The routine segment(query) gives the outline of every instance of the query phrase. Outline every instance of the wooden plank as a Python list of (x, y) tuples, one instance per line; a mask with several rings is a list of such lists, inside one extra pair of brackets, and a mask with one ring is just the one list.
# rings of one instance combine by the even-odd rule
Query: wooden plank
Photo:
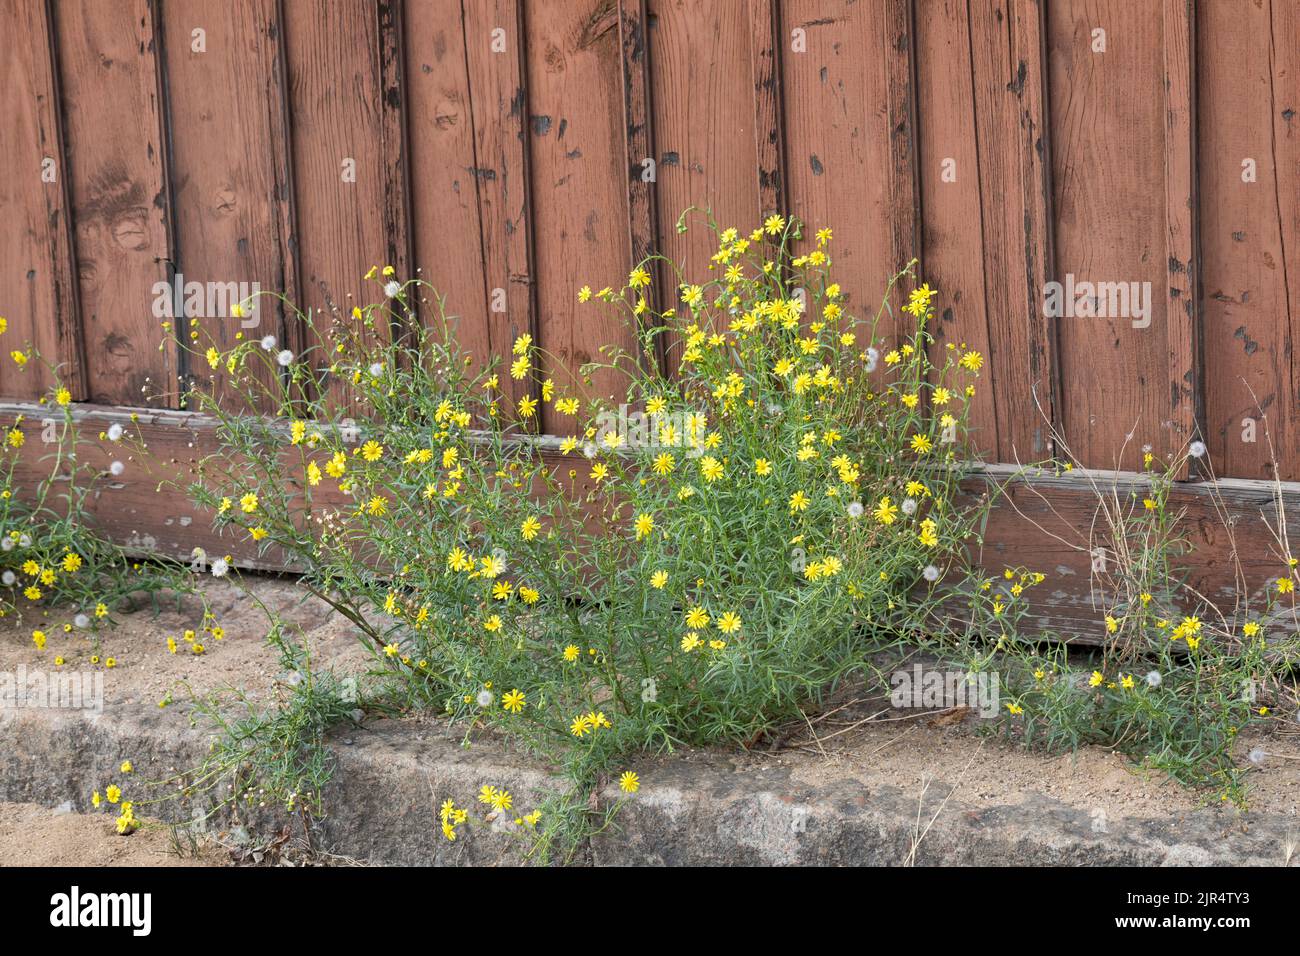
[(174, 257), (158, 69), (154, 6), (149, 0), (134, 0), (112, 5), (76, 0), (54, 6), (79, 282), (79, 296), (87, 372), (86, 394), (93, 401), (137, 405), (150, 401), (173, 407), (178, 399), (176, 348), (152, 311), (156, 283), (167, 282)]
[(1071, 283), (1135, 283), (1147, 306), (1140, 310), (1105, 292), (1093, 297), (1109, 315), (1056, 318), (1060, 350), (1063, 426), (1070, 449), (1086, 466), (1140, 469), (1145, 445), (1159, 456), (1172, 455), (1195, 434), (1196, 380), (1194, 313), (1168, 305), (1190, 300), (1192, 165), (1188, 10), (1184, 4), (1140, 5), (1099, 0), (1081, 5), (1048, 5), (1054, 204), (1057, 211), (1056, 272), (1067, 300)]
[[(736, 227), (744, 235), (761, 225), (765, 199), (775, 201), (771, 188), (765, 197), (758, 184), (761, 171), (759, 144), (765, 134), (758, 130), (757, 120), (772, 96), (756, 97), (756, 85), (776, 58), (764, 65), (755, 47), (757, 8), (747, 0), (700, 4), (679, 0), (648, 0), (652, 60), (651, 93), (655, 111), (658, 186), (656, 191), (662, 253), (681, 267), (685, 282), (700, 283), (715, 278), (710, 258), (717, 249), (717, 237), (706, 227), (710, 214), (721, 228)], [(675, 372), (680, 356), (680, 339), (671, 333), (663, 338), (668, 369)], [(687, 232), (679, 233), (674, 227), (683, 211), (693, 206), (699, 210), (686, 218)], [(680, 307), (678, 288), (664, 289), (665, 305)], [(776, 121), (775, 105), (766, 109), (765, 123)], [(776, 160), (770, 146), (766, 157), (770, 171)]]
[[(1113, 543), (1098, 516), (1098, 490), (1139, 510), (1150, 483), (1143, 474), (1077, 472), (1065, 476), (1012, 474), (1019, 469), (991, 464), (965, 482), (965, 492), (975, 497), (1002, 487), (980, 545), (971, 554), (990, 573), (1021, 566), (1044, 573), (1048, 580), (1030, 592), (1031, 627), (1046, 627), (1050, 636), (1095, 645), (1104, 639), (1104, 614), (1111, 610), (1092, 568), (1102, 548), (1105, 566), (1113, 570)], [(124, 447), (89, 441), (83, 455), (92, 467), (105, 467), (115, 455), (127, 466), (120, 477), (104, 480), (88, 503), (91, 517), (108, 537), (140, 554), (157, 553), (187, 558), (200, 546), (211, 556), (230, 554), (239, 566), (283, 571), (288, 567), (273, 554), (259, 555), (246, 537), (219, 536), (211, 531), (211, 515), (192, 508), (180, 492), (200, 458), (216, 450), (213, 419), (195, 413), (142, 410), (133, 422), (133, 409), (80, 405), (74, 412), (83, 434), (95, 434), (117, 421), (148, 447), (148, 461)], [(1300, 484), (1228, 479), (1215, 482), (1178, 483), (1170, 493), (1169, 508), (1178, 515), (1192, 550), (1183, 563), (1188, 571), (1181, 598), (1193, 612), (1200, 596), (1229, 612), (1241, 600), (1262, 611), (1262, 595), (1286, 569), (1282, 546), (1272, 531), (1284, 515), (1291, 552), (1300, 546)], [(23, 487), (50, 474), (51, 462), (36, 443), (29, 442), (17, 459), (16, 481)], [(582, 457), (558, 455), (558, 439), (535, 438), (539, 453), (559, 481), (574, 467), (584, 477), (588, 470)], [(41, 407), (33, 404), (0, 403), (0, 427), (8, 427), (20, 413), (30, 420), (41, 415)], [(579, 498), (592, 491), (589, 480), (577, 479), (574, 492)], [(329, 507), (346, 503), (323, 497), (318, 500)], [(289, 469), (285, 481), (302, 481)]]
[(988, 368), (969, 405), (972, 440), (981, 455), (997, 460), (1001, 429), (1012, 424), (1008, 416), (998, 414), (996, 387), (989, 387), (989, 379), (1000, 380), (1007, 357), (993, 351), (991, 341), (987, 286), (998, 279), (988, 274), (983, 259), (991, 242), (984, 233), (985, 198), (984, 166), (1014, 158), (991, 155), (990, 144), (979, 140), (980, 124), (989, 125), (984, 111), (1001, 109), (1001, 101), (977, 94), (976, 85), (985, 85), (975, 77), (971, 18), (980, 15), (963, 0), (918, 0), (916, 11), (917, 78), (919, 177), (923, 214), (923, 279), (938, 291), (930, 359), (941, 366), (948, 358), (947, 346), (976, 349), (988, 359)]
[(760, 209), (761, 217), (785, 212), (785, 192), (782, 179), (785, 164), (783, 103), (781, 92), (781, 41), (779, 17), (776, 0), (747, 0), (747, 17), (750, 28), (750, 63), (754, 93), (754, 129)]
[(1044, 161), (1047, 147), (1043, 113), (1045, 89), (1040, 6), (1031, 0), (923, 0), (917, 5), (918, 79), (925, 278), (940, 291), (934, 360), (942, 362), (946, 344), (981, 350), (989, 363), (972, 402), (973, 435), (980, 450), (995, 461), (1037, 462), (1051, 455), (1054, 394), (1051, 332), (1042, 314), (1042, 296), (1050, 265), (1049, 184)]
[(1300, 137), (1295, 133), (1300, 102), (1296, 87), (1300, 58), (1292, 39), (1300, 33), (1300, 13), (1292, 3), (1238, 4), (1198, 4), (1200, 191), (1207, 441), (1211, 461), (1219, 474), (1246, 478), (1273, 477), (1272, 459), (1279, 459), (1278, 478), (1300, 480), (1300, 318)]
[[(515, 380), (509, 374), (511, 347), (516, 338), (527, 333), (537, 342), (541, 334), (537, 314), (530, 211), (529, 103), (524, 59), (532, 38), (527, 41), (521, 0), (491, 0), (482, 3), (464, 4), (465, 51), (471, 94), (482, 254), (488, 299), (492, 309), (489, 334), (491, 354), (502, 359), (499, 384), (512, 406), (533, 391), (529, 379)], [(573, 307), (571, 299), (563, 305), (566, 316)], [(495, 304), (504, 301), (504, 312), (497, 312)]]
[[(508, 319), (490, 311), (492, 304), (488, 291), (479, 214), (479, 166), (475, 153), (475, 129), (461, 0), (426, 0), (406, 5), (405, 41), (408, 83), (407, 104), (409, 122), (411, 180), (420, 186), (411, 191), (415, 271), (444, 298), (448, 316), (454, 317), (458, 343), (473, 356), (475, 369), (487, 364), (493, 354), (489, 323)], [(426, 323), (437, 317), (437, 303), (431, 300), (421, 308)]]
[[(646, 0), (619, 0), (620, 61), (623, 81), (623, 115), (627, 174), (629, 243), (631, 252), (630, 266), (636, 266), (658, 251), (659, 219), (654, 193), (656, 182), (653, 112), (651, 108)], [(672, 290), (663, 288), (668, 283), (660, 264), (650, 264), (651, 285), (643, 291), (652, 317), (655, 310), (663, 310)], [(659, 368), (664, 368), (665, 342), (661, 335), (655, 339), (652, 357)]]
[[(244, 0), (216, 6), (197, 0), (168, 0), (163, 23), (172, 135), (172, 164), (178, 257), (176, 282), (203, 284), (216, 294), (203, 298), (198, 346), (201, 352), (209, 343), (224, 351), (249, 338), (275, 337), (277, 348), (301, 349), (302, 333), (295, 313), (270, 295), (254, 298), (255, 312), (249, 317), (233, 317), (229, 307), (256, 289), (298, 302), (290, 188), (290, 150), (283, 78), (282, 33), (277, 0)], [(211, 371), (205, 363), (191, 363), (191, 374), (213, 379), (214, 394), (234, 400), (224, 365)], [(271, 365), (248, 362), (246, 371), (265, 387), (276, 386), (277, 376)], [(257, 407), (269, 411), (268, 399)]]
[[(383, 95), (389, 67), (380, 51), (392, 49), (392, 41), (381, 30), (380, 4), (370, 1), (341, 4), (318, 0), (303, 0), (283, 6), (293, 157), (294, 197), (298, 229), (302, 307), (314, 311), (317, 334), (308, 333), (308, 347), (320, 347), (331, 323), (352, 327), (351, 308), (381, 300), (380, 285), (362, 279), (372, 266), (393, 265), (399, 280), (409, 277), (409, 263), (401, 260), (408, 245), (407, 224), (399, 214), (405, 203), (405, 184), (397, 180), (404, 162), (399, 134), (401, 101)], [(354, 400), (349, 385), (335, 378), (328, 386), (331, 399), (345, 406)], [(378, 326), (371, 334), (383, 340), (392, 330)], [(320, 352), (313, 359), (319, 367), (327, 363)], [(396, 261), (377, 261), (392, 256)]]
[[(31, 345), (48, 361), (59, 365), (59, 377), (77, 399), (85, 398), (85, 372), (70, 220), (69, 180), (60, 125), (60, 101), (53, 45), (53, 25), (46, 2), (27, 2), (0, 8), (0, 35), (27, 38), (24, 42), (13, 44), (0, 64), (0, 86), (4, 91), (0, 162), (0, 205), (8, 211), (8, 224), (0, 234), (0, 313), (8, 322), (4, 353)], [(0, 363), (0, 396), (34, 399), (52, 386), (54, 377), (36, 363), (21, 371), (8, 360)]]
[[(599, 348), (612, 345), (638, 355), (639, 346), (628, 316), (598, 302), (579, 305), (577, 299), (581, 286), (622, 288), (631, 259), (619, 10), (613, 0), (585, 0), (579, 3), (528, 3), (525, 9), (530, 158), (532, 177), (538, 317), (537, 337), (546, 354), (542, 368), (561, 391), (572, 387), (618, 404), (626, 400), (626, 374), (598, 369), (588, 384), (574, 379), (585, 363), (611, 361)], [(542, 424), (547, 432), (571, 434), (574, 420), (547, 410)]]
[[(785, 106), (790, 211), (807, 224), (806, 233), (823, 226), (833, 226), (832, 257), (851, 313), (871, 318), (879, 307), (888, 278), (920, 254), (920, 224), (912, 72), (912, 14), (906, 0), (887, 0), (872, 4), (791, 0), (780, 5), (782, 41), (791, 47), (782, 57), (782, 83)], [(912, 325), (908, 316), (881, 324), (881, 337), (890, 342)], [(795, 49), (796, 36), (804, 45), (802, 53)]]

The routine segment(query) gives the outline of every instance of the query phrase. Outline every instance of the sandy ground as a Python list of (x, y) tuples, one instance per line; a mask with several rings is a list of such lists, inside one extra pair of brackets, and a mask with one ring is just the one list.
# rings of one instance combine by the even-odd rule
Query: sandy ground
[(229, 865), (229, 857), (216, 847), (201, 848), (197, 855), (180, 855), (172, 845), (167, 827), (157, 825), (148, 826), (128, 836), (116, 834), (111, 815), (86, 815), (22, 803), (0, 803), (0, 866), (145, 866), (152, 867)]
[[(1036, 793), (1119, 816), (1179, 814), (1206, 803), (1206, 795), (1186, 790), (1157, 774), (1142, 773), (1123, 757), (1096, 746), (1058, 757), (1032, 753), (1013, 741), (978, 735), (975, 718), (954, 724), (932, 714), (888, 711), (880, 700), (852, 700), (807, 728), (791, 728), (778, 750), (712, 752), (698, 757), (680, 753), (671, 759), (725, 759), (740, 773), (785, 764), (802, 780), (832, 779), (858, 767), (878, 781), (918, 795), (934, 780), (957, 782), (961, 802), (980, 807), (1016, 802)], [(195, 627), (202, 613), (197, 602), (123, 616), (121, 626), (104, 634), (100, 657), (114, 656), (118, 666), (105, 672), (105, 701), (153, 705), (160, 700), (183, 681), (200, 691), (235, 687), (255, 698), (265, 696), (280, 675), (276, 658), (264, 643), (268, 619), (254, 601), (225, 582), (211, 581), (206, 591), (226, 637), (207, 641), (204, 655), (194, 656), (182, 638), (185, 629)], [(90, 864), (139, 863), (164, 859), (168, 842), (165, 830), (121, 838), (112, 833), (110, 816), (84, 817), (22, 805), (0, 806), (0, 863), (77, 861)], [(351, 625), (287, 579), (252, 578), (252, 592), (305, 635), (317, 663), (346, 673), (363, 670), (368, 662)], [(1250, 769), (1250, 807), (1269, 812), (1300, 815), (1300, 724), (1278, 720), (1269, 731), (1254, 732), (1241, 743), (1241, 754), (1257, 746), (1269, 754), (1262, 765)], [(0, 670), (52, 668), (55, 655), (64, 654), (68, 667), (85, 668), (96, 649), (87, 638), (62, 632), (63, 616), (53, 614), (46, 619), (0, 622)], [(37, 651), (31, 640), (31, 628), (40, 626), (49, 636), (45, 651)], [(181, 650), (169, 654), (167, 637), (176, 637)]]

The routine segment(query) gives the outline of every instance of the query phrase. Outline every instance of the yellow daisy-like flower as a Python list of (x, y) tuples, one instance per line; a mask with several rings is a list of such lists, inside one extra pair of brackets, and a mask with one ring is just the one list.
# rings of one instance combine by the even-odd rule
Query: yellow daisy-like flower
[(525, 695), (517, 689), (513, 689), (502, 697), (502, 705), (504, 709), (512, 713), (517, 714), (521, 712), (524, 708), (526, 703)]
[(724, 633), (731, 634), (741, 629), (742, 623), (740, 616), (733, 611), (728, 611), (719, 618), (716, 623), (716, 627)]
[(666, 585), (669, 579), (668, 573), (662, 570), (658, 570), (651, 575), (650, 582), (651, 586), (657, 589), (663, 589)]
[(637, 540), (640, 541), (651, 534), (655, 526), (653, 517), (646, 514), (640, 514), (635, 519), (634, 524)]
[(802, 491), (796, 491), (790, 498), (788, 503), (789, 507), (789, 513), (794, 514), (800, 512), (805, 511), (810, 503), (809, 497)]
[(638, 775), (632, 771), (626, 771), (621, 775), (619, 785), (621, 790), (626, 793), (634, 793), (639, 790), (640, 784)]

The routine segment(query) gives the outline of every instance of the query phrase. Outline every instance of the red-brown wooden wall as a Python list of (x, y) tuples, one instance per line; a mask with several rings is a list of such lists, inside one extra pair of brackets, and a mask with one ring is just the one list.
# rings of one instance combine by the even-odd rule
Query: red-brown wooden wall
[[(0, 312), (11, 324), (6, 343), (29, 340), (62, 362), (76, 398), (97, 404), (175, 406), (183, 365), (152, 315), (153, 285), (179, 271), (192, 281), (257, 282), (314, 309), (347, 309), (372, 263), (421, 272), (446, 293), (468, 346), (483, 355), (506, 352), (515, 334), (529, 330), (567, 373), (629, 333), (600, 310), (574, 308), (579, 286), (618, 284), (633, 261), (655, 248), (703, 270), (709, 250), (705, 235), (672, 228), (685, 205), (710, 206), (720, 220), (746, 228), (774, 209), (834, 228), (839, 278), (862, 309), (878, 297), (885, 278), (914, 255), (942, 294), (938, 337), (983, 350), (990, 361), (975, 420), (991, 461), (1031, 461), (1051, 454), (1049, 421), (1088, 466), (1135, 468), (1144, 444), (1168, 452), (1200, 432), (1218, 475), (1272, 477), (1261, 409), (1285, 480), (1300, 480), (1300, 58), (1300, 4), (1287, 0), (635, 0), (11, 0), (0, 11), (5, 47), (0, 122)], [(1044, 319), (1043, 284), (1069, 274), (1081, 280), (1151, 282), (1150, 327), (1124, 319)], [(30, 400), (48, 383), (0, 362), (0, 396)], [(268, 308), (257, 331), (300, 345), (306, 332)], [(233, 337), (238, 320), (208, 324)], [(643, 181), (644, 160), (655, 160), (655, 181)], [(490, 310), (499, 288), (507, 311)]]

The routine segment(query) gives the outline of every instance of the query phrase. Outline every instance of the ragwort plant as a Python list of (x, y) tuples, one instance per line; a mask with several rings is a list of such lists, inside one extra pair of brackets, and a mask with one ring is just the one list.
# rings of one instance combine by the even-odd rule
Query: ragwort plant
[[(869, 650), (900, 640), (918, 641), (933, 591), (976, 533), (981, 509), (956, 494), (967, 460), (965, 421), (983, 357), (952, 343), (939, 350), (928, 333), (934, 292), (912, 287), (900, 312), (890, 302), (913, 269), (895, 275), (875, 313), (860, 317), (831, 275), (831, 230), (804, 237), (798, 223), (775, 215), (747, 235), (709, 223), (719, 242), (708, 280), (693, 283), (661, 258), (637, 266), (621, 289), (581, 290), (585, 307), (618, 310), (638, 333), (638, 354), (613, 349), (565, 386), (546, 371), (560, 364), (521, 334), (508, 360), (479, 363), (462, 348), (442, 299), (422, 280), (399, 281), (388, 267), (367, 274), (382, 287), (382, 300), (324, 324), (284, 303), (310, 329), (310, 346), (297, 355), (270, 336), (221, 351), (191, 325), (185, 344), (225, 383), (198, 382), (186, 403), (215, 417), (219, 449), (201, 463), (189, 491), (224, 533), (278, 553), (313, 590), (358, 627), (400, 706), (443, 713), (455, 726), (498, 730), (566, 766), (574, 789), (521, 819), (545, 852), (559, 838), (561, 855), (575, 847), (571, 823), (586, 816), (587, 794), (634, 752), (753, 739), (802, 713), (861, 667)], [(678, 281), (678, 303), (658, 310), (650, 304), (651, 270), (662, 268)], [(592, 376), (614, 372), (624, 390), (620, 402), (593, 394)], [(448, 840), (468, 816), (451, 801), (442, 818)], [(509, 795), (490, 786), (479, 798), (499, 812), (511, 809)], [(561, 434), (538, 436), (542, 408)], [(627, 793), (640, 786), (635, 772), (618, 777)], [(229, 573), (229, 558), (219, 558), (212, 573)]]
[[(994, 665), (1001, 670), (1006, 691), (1000, 728), (1034, 746), (1062, 752), (1090, 743), (1119, 750), (1144, 768), (1159, 771), (1187, 786), (1208, 790), (1239, 807), (1245, 807), (1247, 769), (1267, 757), (1261, 748), (1251, 750), (1244, 770), (1238, 755), (1240, 735), (1251, 725), (1266, 726), (1296, 708), (1297, 690), (1293, 671), (1300, 656), (1294, 595), (1297, 563), (1287, 548), (1284, 524), (1276, 535), (1278, 574), (1264, 590), (1252, 593), (1237, 560), (1237, 601), (1225, 611), (1189, 583), (1184, 560), (1191, 548), (1183, 532), (1183, 517), (1169, 503), (1174, 481), (1193, 458), (1209, 469), (1204, 443), (1193, 441), (1169, 461), (1162, 461), (1148, 448), (1144, 453), (1144, 481), (1138, 489), (1122, 491), (1117, 483), (1087, 477), (1098, 506), (1092, 539), (1077, 547), (1092, 558), (1094, 590), (1100, 604), (1100, 651), (1086, 670), (1071, 660), (1061, 636), (1032, 632), (1026, 625), (1028, 588), (1043, 581), (1043, 574), (1008, 568), (1002, 576), (972, 575), (966, 587), (971, 617), (963, 642), (976, 669)], [(1212, 483), (1207, 489), (1220, 516), (1228, 513)], [(1067, 459), (1060, 471), (1074, 471), (1074, 462)]]
[[(195, 595), (203, 606), (203, 625), (210, 631), (221, 631), (186, 566), (164, 557), (136, 561), (97, 529), (88, 502), (126, 470), (125, 458), (137, 468), (141, 449), (132, 421), (115, 424), (92, 440), (82, 436), (69, 389), (62, 384), (58, 368), (29, 346), (11, 351), (8, 358), (19, 370), (30, 371), (42, 366), (52, 384), (38, 402), (44, 410), (39, 421), (17, 415), (0, 442), (0, 617), (12, 617), (32, 627), (31, 638), (38, 651), (50, 655), (56, 668), (78, 663), (79, 652), (60, 639), (69, 635), (88, 637), (91, 643), (85, 663), (112, 669), (118, 659), (103, 647), (103, 636), (116, 622), (114, 614), (137, 607), (143, 598), (158, 609), (163, 596)], [(88, 451), (96, 444), (106, 451), (110, 462), (106, 468), (90, 464)], [(0, 317), (0, 335), (8, 324)]]

